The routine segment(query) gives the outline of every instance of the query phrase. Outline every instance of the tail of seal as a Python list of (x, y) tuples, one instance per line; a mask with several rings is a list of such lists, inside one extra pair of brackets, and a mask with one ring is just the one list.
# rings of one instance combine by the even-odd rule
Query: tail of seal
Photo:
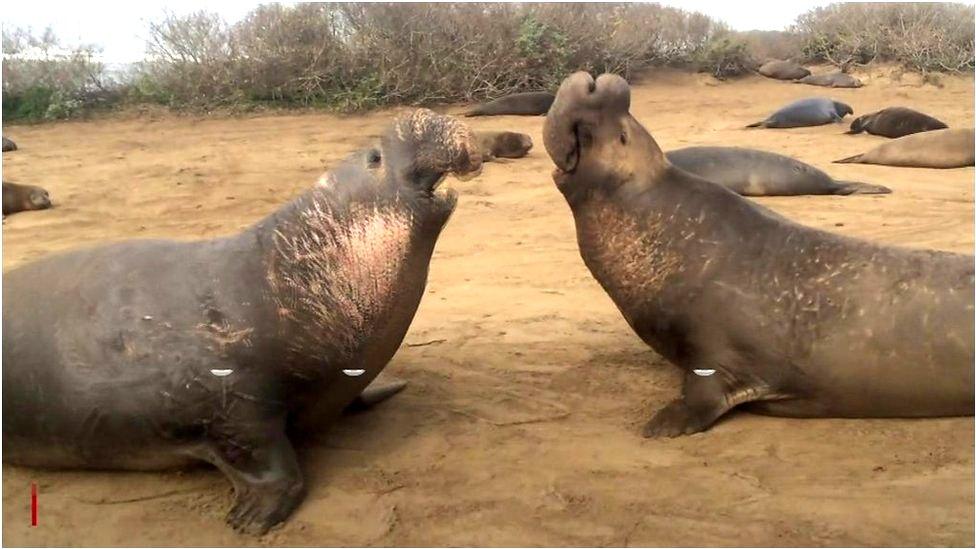
[(837, 188), (834, 194), (839, 195), (862, 194), (889, 194), (893, 192), (890, 188), (880, 185), (846, 181), (835, 181)]
[(833, 163), (859, 163), (864, 153), (838, 160), (833, 161)]
[(480, 105), (471, 109), (464, 113), (464, 117), (471, 117), (484, 116), (487, 114), (484, 110), (485, 105)]
[(751, 128), (762, 127), (762, 126), (765, 122), (765, 120), (757, 122), (745, 126), (745, 128)]

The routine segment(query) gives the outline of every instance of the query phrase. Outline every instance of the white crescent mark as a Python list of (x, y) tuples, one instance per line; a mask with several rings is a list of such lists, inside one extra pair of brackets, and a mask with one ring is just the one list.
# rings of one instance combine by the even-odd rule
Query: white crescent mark
[(693, 371), (696, 375), (700, 376), (705, 377), (713, 375), (716, 371), (717, 370), (711, 369), (694, 369)]
[(342, 369), (343, 373), (348, 376), (353, 377), (357, 377), (365, 373), (366, 369)]
[(214, 376), (221, 377), (225, 377), (233, 373), (233, 369), (211, 369), (210, 371)]

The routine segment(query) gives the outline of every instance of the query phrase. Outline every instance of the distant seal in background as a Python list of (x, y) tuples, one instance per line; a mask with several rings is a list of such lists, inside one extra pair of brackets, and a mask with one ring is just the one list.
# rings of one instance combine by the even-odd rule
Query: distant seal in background
[(4, 216), (23, 211), (49, 209), (52, 205), (48, 191), (38, 186), (26, 185), (2, 181), (2, 213)]
[(826, 87), (841, 88), (858, 88), (863, 86), (863, 83), (858, 79), (848, 74), (839, 71), (826, 74), (809, 75), (795, 81), (797, 83)]
[(850, 129), (846, 134), (857, 134), (863, 132), (891, 138), (897, 138), (916, 133), (949, 128), (946, 124), (935, 118), (915, 110), (903, 107), (889, 107), (876, 112), (863, 115), (851, 121)]
[(131, 240), (48, 256), (3, 273), (2, 319), (3, 461), (31, 467), (140, 470), (166, 470), (208, 461), (234, 484), (235, 500), (227, 519), (234, 528), (258, 534), (287, 519), (305, 496), (305, 482), (291, 439), (327, 428), (347, 407), (374, 403), (395, 393), (403, 384), (372, 385), (400, 346), (423, 296), (434, 246), (456, 206), (457, 192), (437, 188), (447, 174), (475, 174), (483, 164), (471, 130), (455, 118), (422, 109), (399, 117), (376, 146), (354, 154), (320, 178), (313, 188), (238, 234), (200, 241)]
[(872, 164), (904, 167), (949, 168), (974, 166), (974, 129), (943, 129), (912, 134), (884, 143), (864, 153), (834, 161), (836, 163), (851, 163)]
[(483, 161), (491, 161), (497, 158), (521, 158), (527, 155), (533, 146), (533, 142), (530, 136), (525, 134), (507, 131), (483, 131), (485, 132), (474, 132), (481, 152)]
[(2, 152), (16, 151), (17, 147), (15, 143), (11, 140), (5, 137), (2, 137)]
[(781, 108), (764, 120), (745, 126), (749, 128), (757, 127), (772, 128), (786, 128), (815, 126), (841, 121), (846, 114), (853, 114), (853, 109), (847, 104), (826, 98), (806, 98), (791, 103)]
[(544, 92), (527, 92), (508, 95), (484, 104), (477, 106), (465, 113), (466, 117), (501, 115), (543, 115), (547, 113), (555, 97), (552, 93)]
[(793, 62), (782, 60), (773, 60), (765, 63), (759, 67), (758, 72), (762, 75), (771, 78), (782, 80), (794, 80), (806, 77), (811, 74), (809, 70)]
[(671, 165), (651, 135), (630, 113), (630, 88), (620, 76), (577, 73), (564, 80), (543, 128), (544, 145), (556, 167), (552, 178), (572, 211), (581, 258), (638, 336), (654, 350), (685, 373), (682, 394), (655, 413), (642, 431), (646, 437), (672, 437), (706, 430), (737, 406), (765, 414), (792, 417), (913, 417), (972, 416), (974, 408), (974, 255), (884, 245), (800, 225), (720, 186)]
[(819, 169), (789, 157), (765, 151), (734, 147), (689, 147), (668, 152), (665, 157), (672, 165), (710, 181), (721, 184), (743, 196), (845, 195), (856, 194), (886, 194), (892, 191), (887, 187), (856, 182), (836, 181)]

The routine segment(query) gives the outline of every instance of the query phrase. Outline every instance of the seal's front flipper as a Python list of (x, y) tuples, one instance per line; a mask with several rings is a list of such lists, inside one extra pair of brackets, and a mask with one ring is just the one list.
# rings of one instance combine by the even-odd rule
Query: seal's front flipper
[(375, 380), (370, 385), (347, 406), (346, 412), (353, 412), (365, 410), (391, 397), (399, 392), (406, 387), (407, 381), (398, 380), (387, 382), (380, 380)]
[[(232, 436), (211, 443), (208, 459), (230, 478), (235, 490), (235, 501), (227, 517), (227, 522), (237, 530), (258, 535), (264, 534), (272, 527), (287, 519), (304, 498), (305, 490), (301, 472), (291, 444), (283, 433), (264, 437)], [(260, 430), (261, 426), (247, 424), (234, 427)]]
[(738, 404), (761, 399), (770, 392), (766, 386), (746, 385), (730, 379), (721, 372), (714, 370), (696, 370), (686, 374), (683, 390), (683, 397), (673, 401), (658, 412), (644, 427), (643, 436), (647, 438), (675, 437), (704, 431), (716, 422), (719, 418)]

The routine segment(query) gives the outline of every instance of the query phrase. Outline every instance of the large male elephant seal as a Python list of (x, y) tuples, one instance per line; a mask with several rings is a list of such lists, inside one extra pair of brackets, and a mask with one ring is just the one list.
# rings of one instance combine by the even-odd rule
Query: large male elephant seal
[(897, 138), (916, 133), (949, 128), (946, 124), (935, 118), (920, 112), (904, 107), (889, 107), (873, 113), (866, 114), (856, 118), (851, 122), (850, 129), (846, 134), (857, 134), (863, 132), (891, 138)]
[(852, 163), (873, 164), (904, 167), (949, 168), (974, 166), (974, 129), (942, 129), (908, 135), (882, 144), (864, 153), (834, 161), (836, 163)]
[(772, 60), (765, 63), (759, 67), (758, 72), (762, 75), (771, 78), (782, 80), (794, 80), (806, 77), (811, 74), (809, 70), (797, 64), (790, 61), (780, 60)]
[(858, 88), (863, 86), (863, 83), (858, 79), (848, 74), (838, 71), (836, 72), (812, 75), (808, 75), (795, 81), (797, 83), (819, 86), (837, 88)]
[(38, 186), (26, 185), (2, 181), (2, 213), (4, 216), (22, 211), (39, 210), (50, 208), (52, 205), (48, 191)]
[(643, 430), (647, 437), (674, 436), (702, 431), (739, 404), (766, 414), (800, 417), (907, 417), (972, 415), (974, 407), (974, 260), (972, 255), (884, 246), (805, 227), (784, 218), (720, 186), (672, 166), (649, 133), (629, 114), (630, 90), (623, 78), (605, 74), (595, 81), (588, 73), (576, 73), (564, 81), (544, 126), (544, 144), (557, 168), (553, 178), (573, 211), (581, 257), (636, 333), (662, 356), (686, 371), (683, 395), (655, 415)]
[(471, 130), (455, 119), (423, 110), (399, 118), (377, 147), (355, 155), (321, 178), (314, 188), (238, 235), (196, 242), (152, 240), (130, 241), (46, 258), (3, 275), (3, 460), (30, 466), (147, 470), (181, 467), (198, 460), (213, 463), (233, 482), (237, 498), (227, 518), (234, 527), (259, 534), (287, 518), (304, 496), (304, 481), (285, 427), (327, 425), (369, 385), (398, 349), (421, 299), (435, 242), (456, 205), (456, 193), (435, 191), (446, 173), (468, 174), (480, 169), (481, 161)]
[(482, 156), (483, 161), (491, 161), (497, 158), (521, 158), (527, 155), (533, 146), (531, 137), (525, 134), (507, 131), (486, 131), (484, 132), (476, 132), (476, 137)]
[(836, 181), (819, 169), (789, 157), (765, 151), (735, 147), (689, 147), (668, 152), (665, 157), (672, 165), (715, 183), (723, 185), (740, 195), (749, 196), (843, 195), (860, 194), (884, 194), (892, 192), (888, 187), (856, 182)]
[(15, 142), (5, 137), (2, 137), (2, 152), (16, 151), (17, 149)]
[(770, 128), (790, 128), (822, 125), (841, 121), (846, 114), (853, 114), (853, 110), (849, 105), (826, 98), (806, 98), (789, 104), (776, 111), (765, 120), (748, 125), (747, 128), (759, 127)]
[(465, 113), (466, 117), (503, 115), (543, 115), (547, 113), (555, 97), (552, 93), (544, 92), (527, 92), (508, 95), (484, 104), (477, 106)]

